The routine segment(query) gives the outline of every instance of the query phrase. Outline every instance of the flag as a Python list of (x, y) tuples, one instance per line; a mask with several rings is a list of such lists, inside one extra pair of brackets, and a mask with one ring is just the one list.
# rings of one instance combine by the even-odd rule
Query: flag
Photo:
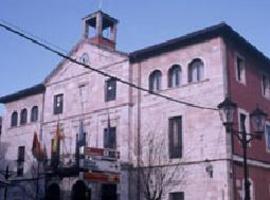
[(82, 120), (80, 120), (79, 128), (78, 141), (78, 146), (81, 147), (79, 146), (84, 146), (86, 142), (85, 139), (86, 141), (84, 129), (84, 125)]
[(40, 152), (41, 154), (41, 149), (40, 144), (38, 140), (38, 137), (36, 132), (34, 132), (34, 134), (32, 146), (32, 153), (35, 158), (38, 159)]
[(64, 136), (61, 132), (59, 123), (57, 123), (57, 126), (55, 135), (52, 141), (52, 147), (51, 151), (52, 155), (51, 154), (52, 163), (51, 163), (54, 168), (56, 168), (58, 166), (60, 157), (60, 140), (64, 138)]
[(35, 132), (34, 134), (32, 148), (32, 153), (35, 158), (39, 161), (40, 161), (44, 160), (45, 156), (44, 158), (44, 148), (42, 148), (40, 143), (38, 139), (37, 133)]
[(48, 159), (47, 150), (45, 145), (44, 143), (43, 152), (43, 160), (47, 160)]
[(56, 153), (60, 147), (60, 140), (64, 138), (62, 134), (61, 133), (60, 126), (58, 122), (57, 125), (57, 126), (55, 135), (53, 139), (52, 152)]

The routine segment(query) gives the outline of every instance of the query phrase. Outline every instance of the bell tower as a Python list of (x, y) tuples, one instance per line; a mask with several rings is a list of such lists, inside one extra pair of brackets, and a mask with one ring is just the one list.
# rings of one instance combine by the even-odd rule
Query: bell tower
[(89, 39), (91, 43), (96, 45), (114, 50), (116, 46), (116, 40), (117, 28), (118, 20), (113, 18), (107, 14), (99, 10), (100, 11), (98, 11), (87, 16), (82, 19), (83, 21), (83, 38), (85, 39)]

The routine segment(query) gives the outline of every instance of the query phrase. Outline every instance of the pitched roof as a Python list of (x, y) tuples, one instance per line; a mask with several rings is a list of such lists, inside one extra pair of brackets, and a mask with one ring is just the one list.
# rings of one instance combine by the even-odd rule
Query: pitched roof
[(135, 62), (139, 62), (150, 57), (158, 55), (162, 53), (181, 48), (185, 46), (190, 45), (204, 41), (208, 39), (214, 38), (219, 36), (229, 40), (242, 47), (255, 56), (270, 64), (270, 59), (266, 56), (248, 41), (235, 31), (234, 31), (232, 27), (227, 24), (223, 22), (216, 25), (208, 27), (198, 31), (190, 33), (186, 35), (173, 39), (167, 41), (162, 43), (144, 48), (130, 53), (130, 61), (134, 63)]
[(0, 97), (0, 103), (7, 103), (18, 100), (25, 97), (37, 94), (43, 93), (45, 91), (45, 87), (44, 84), (41, 83), (33, 86), (29, 88), (24, 89), (16, 92), (12, 94)]

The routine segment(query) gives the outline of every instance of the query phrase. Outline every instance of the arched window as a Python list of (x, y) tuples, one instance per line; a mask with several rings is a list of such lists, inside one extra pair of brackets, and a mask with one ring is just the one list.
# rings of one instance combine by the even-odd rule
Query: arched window
[(17, 111), (14, 111), (11, 116), (11, 127), (14, 127), (18, 125), (18, 115)]
[(24, 108), (21, 112), (20, 115), (20, 124), (23, 125), (27, 123), (27, 109)]
[(189, 82), (197, 82), (203, 80), (204, 76), (204, 66), (203, 62), (199, 59), (195, 59), (189, 64), (188, 73), (188, 78)]
[(156, 70), (152, 72), (149, 77), (149, 90), (152, 91), (157, 91), (161, 89), (161, 75), (162, 77), (161, 71), (157, 70)]
[(172, 88), (175, 87), (179, 86), (181, 83), (181, 67), (178, 65), (174, 65), (169, 69), (168, 74), (168, 87)]
[(34, 106), (33, 108), (32, 106), (31, 113), (31, 122), (36, 122), (38, 119), (38, 106)]

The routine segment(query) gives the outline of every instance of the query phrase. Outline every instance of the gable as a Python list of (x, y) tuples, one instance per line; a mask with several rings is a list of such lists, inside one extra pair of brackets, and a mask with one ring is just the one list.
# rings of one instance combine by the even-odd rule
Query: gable
[[(74, 48), (70, 51), (69, 56), (75, 59), (81, 63), (81, 58), (83, 54), (87, 54), (89, 58), (89, 62), (87, 64), (91, 67), (98, 69), (101, 69), (119, 62), (127, 61), (129, 57), (125, 54), (117, 51), (112, 51), (92, 44), (87, 40), (82, 40), (76, 44)], [(78, 76), (82, 74), (89, 73), (92, 71), (87, 69), (80, 65), (71, 62), (71, 61), (63, 59), (49, 75), (45, 79), (44, 84), (48, 85), (70, 79), (70, 78)]]

